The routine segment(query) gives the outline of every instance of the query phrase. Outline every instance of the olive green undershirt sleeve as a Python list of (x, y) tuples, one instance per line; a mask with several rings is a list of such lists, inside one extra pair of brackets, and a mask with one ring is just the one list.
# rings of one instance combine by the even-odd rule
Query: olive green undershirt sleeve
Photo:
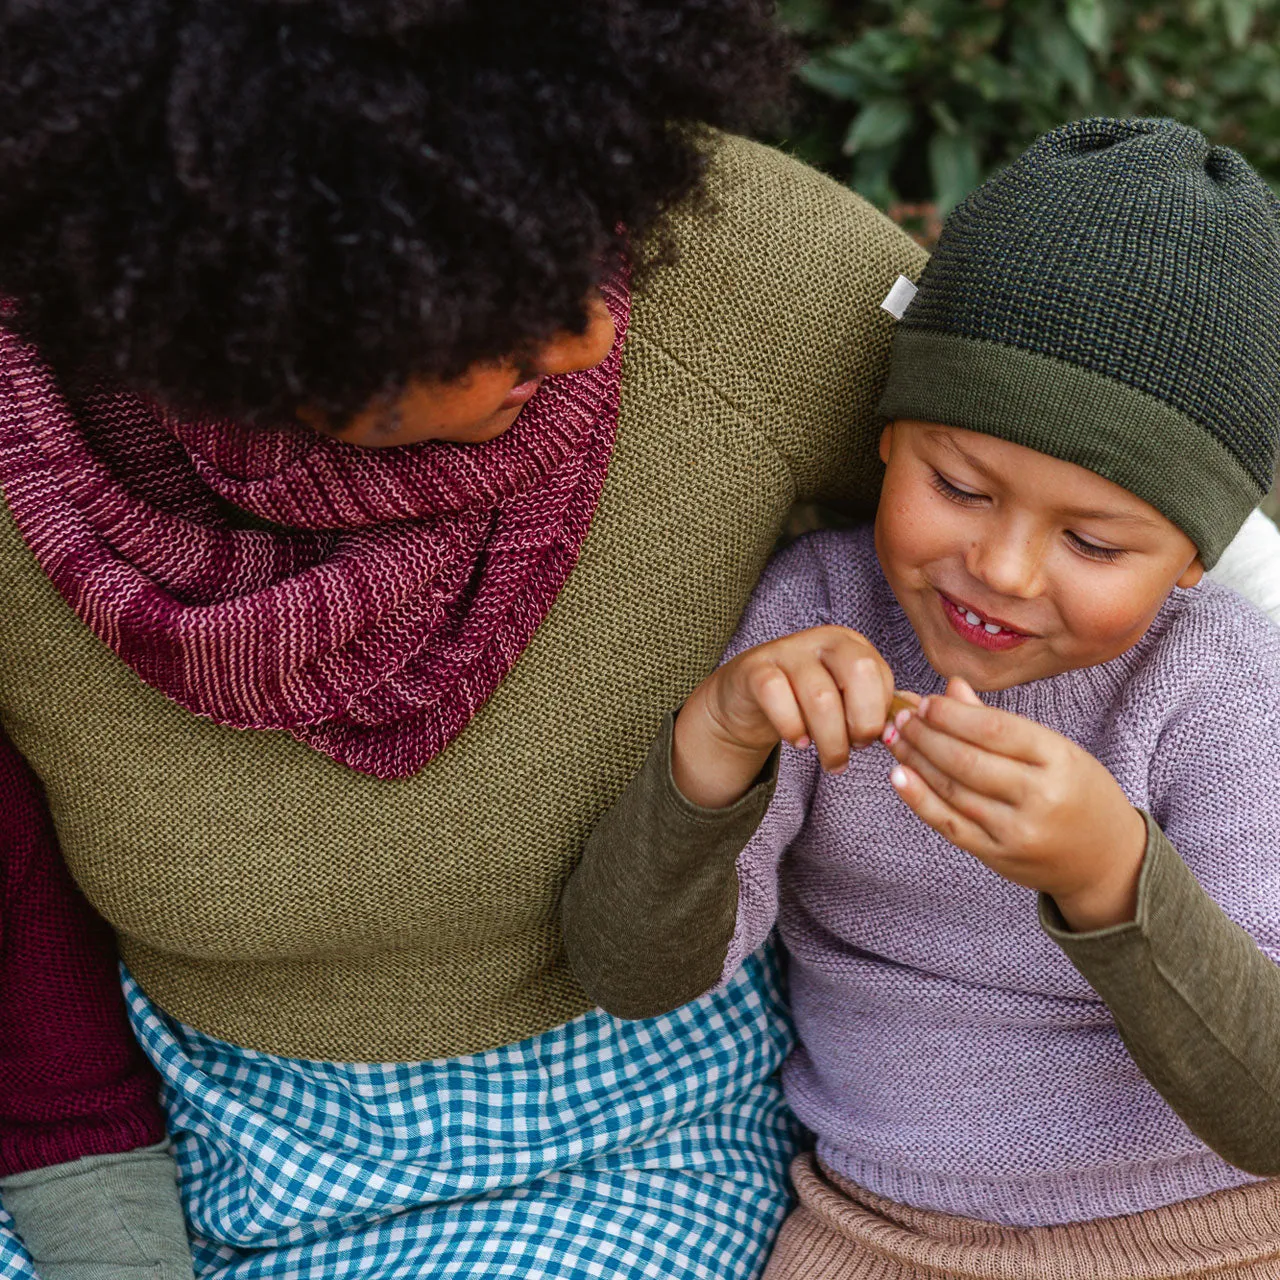
[(1223, 1158), (1243, 1170), (1261, 1176), (1280, 1176), (1280, 968), (1210, 899), (1154, 820), (1144, 813), (1148, 834), (1135, 921), (1088, 933), (1071, 933), (1052, 899), (1040, 895), (1040, 924), (1108, 1005), (1129, 1053), (1149, 1080), (1196, 1135)]
[(178, 1189), (175, 1164), (165, 1142), (121, 1154), (93, 1156), (8, 1177), (0, 1185), (0, 1193), (41, 1280), (193, 1280), (193, 1266)]
[(774, 752), (753, 787), (732, 806), (710, 810), (689, 802), (675, 787), (670, 764), (674, 715), (668, 715), (640, 771), (595, 827), (562, 896), (562, 926), (572, 968), (590, 998), (607, 1011), (623, 1018), (644, 1018), (668, 1012), (717, 985), (735, 928), (738, 894), (735, 861), (762, 820), (776, 786), (779, 752)]

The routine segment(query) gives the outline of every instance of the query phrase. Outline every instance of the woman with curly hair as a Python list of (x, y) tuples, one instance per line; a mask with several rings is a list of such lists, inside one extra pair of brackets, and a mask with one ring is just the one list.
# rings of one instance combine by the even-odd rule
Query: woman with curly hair
[[(728, 989), (662, 1018), (626, 1024), (593, 1009), (564, 960), (557, 899), (591, 826), (633, 775), (660, 720), (713, 666), (796, 498), (869, 510), (878, 481), (872, 414), (892, 323), (877, 303), (924, 255), (859, 198), (789, 159), (730, 134), (779, 101), (787, 60), (765, 0), (242, 0), (26, 0), (0, 8), (0, 724), (30, 768), (73, 877), (117, 933), (133, 1027), (160, 1076), (200, 1276), (755, 1276), (787, 1204), (786, 1167), (799, 1139), (773, 1076), (791, 1044), (772, 961), (758, 957)], [(60, 1165), (10, 1202), (46, 1276), (83, 1262), (53, 1225), (76, 1216)]]
[[(786, 1167), (800, 1140), (774, 1077), (792, 1042), (772, 959), (757, 954), (725, 988), (661, 1017), (625, 1023), (594, 1009), (566, 964), (558, 898), (588, 834), (637, 770), (659, 723), (715, 665), (795, 499), (870, 513), (878, 485), (876, 404), (892, 322), (878, 306), (898, 274), (917, 275), (924, 254), (856, 196), (785, 157), (731, 135), (778, 102), (787, 60), (765, 0), (16, 0), (0, 7), (0, 721), (7, 742), (0, 847), (40, 832), (117, 935), (132, 1027), (159, 1075), (200, 1277), (725, 1277), (754, 1277), (787, 1206)], [(45, 1280), (180, 1275), (178, 1215), (112, 1155), (155, 1136), (145, 1118), (126, 1140), (109, 1134), (94, 1148), (114, 1179), (6, 1131), (3, 1194)], [(51, 1123), (84, 1112), (84, 1097), (43, 1067), (71, 1023), (65, 994), (58, 1041), (10, 981), (0, 1090), (17, 1077)], [(61, 993), (37, 947), (29, 958), (48, 1006)], [(34, 1274), (10, 1232), (4, 1280)], [(141, 1097), (140, 1065), (119, 1051), (115, 1071)], [(103, 1076), (104, 1049), (82, 1037), (74, 1050)], [(135, 1252), (107, 1255), (112, 1232)]]

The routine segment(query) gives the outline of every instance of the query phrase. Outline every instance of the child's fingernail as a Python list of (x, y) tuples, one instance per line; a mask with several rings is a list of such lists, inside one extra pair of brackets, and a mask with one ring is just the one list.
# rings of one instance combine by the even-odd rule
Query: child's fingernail
[(803, 735), (795, 740), (794, 745), (796, 749), (805, 750), (809, 747), (811, 739), (807, 736)]
[(901, 730), (910, 718), (913, 712), (909, 710), (900, 710), (894, 718), (894, 724), (897, 730)]
[(919, 715), (924, 717), (930, 704), (930, 698), (927, 697), (922, 699), (918, 705), (916, 710)]
[(893, 786), (899, 789), (903, 789), (907, 784), (907, 774), (904, 768), (897, 766), (890, 772), (890, 780)]
[(883, 742), (887, 745), (891, 745), (898, 739), (899, 735), (898, 731), (894, 724), (891, 722), (885, 726), (881, 736)]

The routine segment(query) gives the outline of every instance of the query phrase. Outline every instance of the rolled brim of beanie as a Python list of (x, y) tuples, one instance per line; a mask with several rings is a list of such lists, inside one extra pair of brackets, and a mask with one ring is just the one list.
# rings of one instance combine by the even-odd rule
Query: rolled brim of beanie
[(1003, 344), (904, 326), (894, 336), (890, 374), (877, 411), (887, 419), (915, 419), (989, 434), (1084, 467), (1145, 500), (1181, 529), (1194, 543), (1206, 568), (1211, 567), (1265, 493), (1209, 431), (1154, 396), (1070, 362)]

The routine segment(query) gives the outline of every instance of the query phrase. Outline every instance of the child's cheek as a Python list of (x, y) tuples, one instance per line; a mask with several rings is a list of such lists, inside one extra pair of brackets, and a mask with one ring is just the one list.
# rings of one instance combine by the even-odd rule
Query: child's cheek
[(876, 549), (882, 565), (890, 576), (905, 573), (936, 558), (943, 550), (958, 540), (950, 531), (948, 518), (951, 514), (939, 500), (933, 489), (903, 468), (889, 468), (877, 511), (875, 526)]
[(1139, 640), (1157, 613), (1164, 597), (1144, 590), (1141, 585), (1126, 579), (1111, 584), (1077, 592), (1063, 602), (1062, 617), (1076, 650), (1076, 658), (1090, 663), (1107, 661), (1123, 652)]

